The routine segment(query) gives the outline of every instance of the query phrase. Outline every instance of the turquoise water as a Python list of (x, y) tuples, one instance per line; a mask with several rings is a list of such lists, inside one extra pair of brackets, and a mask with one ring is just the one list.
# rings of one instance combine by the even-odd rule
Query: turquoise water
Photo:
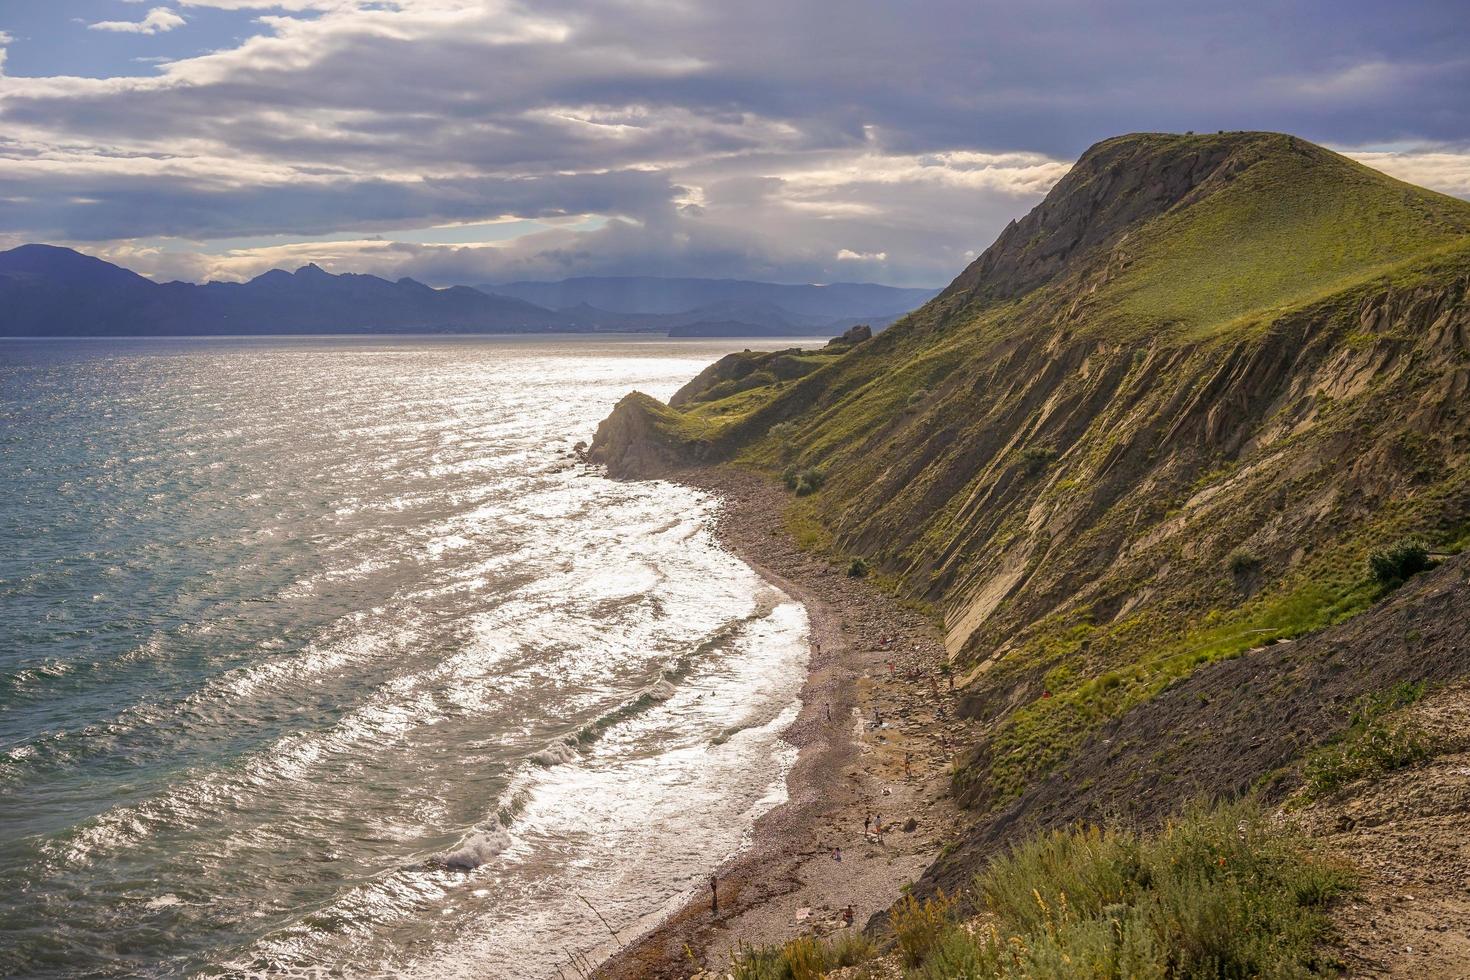
[(555, 976), (571, 951), (596, 957), (612, 944), (588, 901), (627, 939), (675, 903), (741, 842), (756, 814), (779, 801), (790, 752), (778, 735), (793, 714), (805, 656), (805, 613), (711, 540), (716, 501), (674, 484), (610, 482), (575, 465), (567, 453), (629, 388), (664, 397), (715, 357), (742, 344), (724, 340), (347, 339), (0, 341), (0, 876), (0, 976)]

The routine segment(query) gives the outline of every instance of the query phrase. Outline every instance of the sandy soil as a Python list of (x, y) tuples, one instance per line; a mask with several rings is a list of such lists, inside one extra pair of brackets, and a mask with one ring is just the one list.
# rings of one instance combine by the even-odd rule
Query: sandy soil
[[(884, 912), (933, 859), (958, 817), (948, 795), (949, 750), (968, 741), (940, 666), (946, 661), (938, 627), (929, 617), (903, 606), (873, 586), (795, 547), (779, 521), (790, 499), (782, 488), (750, 473), (722, 467), (681, 474), (680, 481), (716, 493), (725, 503), (716, 529), (721, 542), (772, 583), (806, 606), (812, 623), (812, 654), (799, 716), (784, 735), (800, 752), (787, 781), (789, 800), (757, 820), (751, 845), (718, 871), (719, 912), (712, 915), (707, 890), (695, 895), (686, 905), (600, 968), (599, 978), (688, 977), (703, 966), (724, 967), (734, 946), (782, 941), (804, 932), (830, 933), (843, 928), (842, 908), (852, 905), (855, 929)], [(881, 818), (883, 837), (864, 833), (865, 816)]]

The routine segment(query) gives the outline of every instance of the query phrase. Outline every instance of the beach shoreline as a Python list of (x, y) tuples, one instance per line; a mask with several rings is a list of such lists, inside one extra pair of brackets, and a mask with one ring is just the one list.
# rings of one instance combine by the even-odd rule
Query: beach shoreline
[[(779, 942), (803, 933), (831, 934), (844, 929), (843, 908), (853, 906), (853, 929), (862, 929), (872, 916), (884, 913), (932, 861), (959, 817), (948, 793), (949, 754), (962, 740), (954, 700), (940, 667), (946, 662), (941, 630), (930, 616), (903, 604), (864, 579), (850, 577), (829, 558), (800, 550), (782, 524), (791, 496), (771, 479), (729, 465), (678, 472), (676, 482), (708, 492), (722, 501), (714, 533), (721, 544), (809, 611), (811, 652), (798, 716), (782, 735), (799, 753), (786, 778), (788, 799), (756, 819), (748, 844), (716, 870), (719, 910), (712, 914), (709, 890), (698, 891), (679, 908), (603, 963), (595, 975), (612, 980), (685, 977), (726, 966), (735, 947)], [(882, 839), (865, 833), (864, 819), (873, 814), (883, 822)]]

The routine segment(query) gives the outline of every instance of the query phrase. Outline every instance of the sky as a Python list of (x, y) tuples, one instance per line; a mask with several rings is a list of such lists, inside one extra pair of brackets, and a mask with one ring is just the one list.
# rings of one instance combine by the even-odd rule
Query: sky
[(1294, 132), (1413, 182), (1470, 199), (1470, 20), (1464, 0), (1198, 3), (1176, 0), (581, 0), (0, 0), (0, 248), (35, 241), (69, 245), (161, 280), (236, 280), (313, 261), (328, 269), (413, 277), (438, 285), (597, 275), (692, 275), (794, 282), (871, 281), (923, 287), (946, 284), (1012, 220), (1032, 208), (1089, 144), (1123, 132), (1258, 129)]

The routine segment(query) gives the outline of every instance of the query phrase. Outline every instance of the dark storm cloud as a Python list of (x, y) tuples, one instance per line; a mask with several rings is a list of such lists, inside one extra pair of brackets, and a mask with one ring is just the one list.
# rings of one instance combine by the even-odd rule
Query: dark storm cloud
[[(1455, 192), (1470, 180), (1464, 149), (1470, 142), (1470, 37), (1462, 3), (1285, 2), (1224, 5), (1056, 0), (1010, 4), (757, 0), (740, 4), (652, 0), (514, 5), (437, 0), (402, 0), (352, 10), (325, 2), (315, 18), (267, 17), (258, 36), (235, 49), (170, 66), (159, 79), (0, 79), (0, 235), (97, 241), (164, 235), (204, 240), (257, 234), (395, 230), (513, 215), (595, 214), (617, 219), (594, 231), (545, 233), (496, 249), (366, 246), (362, 258), (404, 272), (561, 274), (661, 270), (793, 279), (870, 277), (939, 284), (1036, 199), (1088, 143), (1123, 131), (1276, 128), (1340, 146), (1412, 150), (1372, 162)], [(270, 7), (237, 0), (191, 0), (194, 7)]]

